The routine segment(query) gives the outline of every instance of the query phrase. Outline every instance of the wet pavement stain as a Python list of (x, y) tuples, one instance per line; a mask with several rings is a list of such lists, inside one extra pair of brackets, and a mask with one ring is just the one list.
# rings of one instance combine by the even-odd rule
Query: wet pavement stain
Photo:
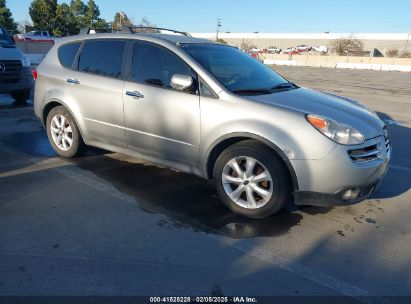
[(367, 217), (366, 222), (372, 224), (376, 224), (377, 223), (374, 219), (368, 218)]
[(40, 130), (35, 132), (20, 132), (11, 134), (8, 140), (5, 141), (5, 144), (9, 146), (25, 153), (32, 156), (37, 157), (52, 157), (57, 156), (55, 152), (52, 148), (49, 142), (45, 130)]
[(220, 201), (211, 183), (195, 176), (145, 163), (133, 163), (104, 156), (95, 162), (85, 163), (79, 163), (78, 167), (91, 172), (110, 183), (120, 191), (135, 198), (142, 210), (149, 213), (157, 213), (167, 215), (167, 220), (160, 220), (157, 224), (166, 229), (183, 228), (235, 238), (271, 237), (286, 234), (293, 227), (299, 224), (303, 217), (300, 213), (286, 211), (268, 218), (256, 220), (245, 218), (235, 214)]

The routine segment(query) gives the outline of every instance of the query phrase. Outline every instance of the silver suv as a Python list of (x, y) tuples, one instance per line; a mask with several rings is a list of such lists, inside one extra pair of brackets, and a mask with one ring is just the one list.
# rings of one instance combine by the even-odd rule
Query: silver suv
[(373, 111), (353, 100), (303, 88), (288, 81), (263, 64), (236, 48), (207, 40), (193, 38), (184, 33), (138, 32), (134, 29), (129, 33), (82, 35), (59, 40), (38, 67), (35, 91), (35, 112), (46, 128), (51, 145), (58, 154), (65, 157), (75, 157), (84, 152), (87, 145), (126, 154), (194, 174), (213, 181), (222, 200), (231, 210), (246, 217), (262, 218), (278, 212), (287, 202), (293, 201), (298, 205), (346, 205), (364, 200), (375, 190), (387, 169), (391, 151), (390, 141), (386, 126)]

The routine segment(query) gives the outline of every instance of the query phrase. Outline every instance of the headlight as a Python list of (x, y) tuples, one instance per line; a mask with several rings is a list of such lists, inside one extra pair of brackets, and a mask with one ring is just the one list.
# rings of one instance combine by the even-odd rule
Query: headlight
[(31, 65), (30, 60), (26, 57), (24, 57), (21, 61), (23, 67), (30, 67)]
[(331, 119), (319, 116), (313, 115), (307, 115), (307, 121), (318, 130), (323, 134), (332, 140), (340, 144), (345, 145), (349, 145), (362, 144), (364, 141), (364, 136), (359, 132), (353, 128), (343, 124), (337, 122)]

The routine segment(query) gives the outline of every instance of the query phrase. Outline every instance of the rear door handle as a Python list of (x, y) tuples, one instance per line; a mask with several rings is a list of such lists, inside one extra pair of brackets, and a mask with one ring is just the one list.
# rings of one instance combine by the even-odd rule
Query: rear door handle
[(126, 91), (126, 95), (134, 98), (135, 99), (139, 99), (144, 98), (144, 94), (143, 96), (140, 92), (136, 91)]
[(81, 83), (76, 79), (67, 79), (67, 82), (71, 84), (76, 84), (77, 85)]

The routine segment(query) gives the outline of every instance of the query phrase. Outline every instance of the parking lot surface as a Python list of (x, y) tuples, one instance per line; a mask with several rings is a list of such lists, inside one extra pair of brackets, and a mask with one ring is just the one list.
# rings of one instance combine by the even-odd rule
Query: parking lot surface
[(201, 179), (119, 154), (92, 149), (86, 157), (70, 160), (60, 159), (50, 147), (45, 131), (34, 116), (32, 104), (16, 107), (7, 96), (0, 95), (0, 295), (206, 295), (311, 295), (346, 296), (333, 302), (395, 303), (404, 301), (400, 296), (411, 296), (411, 74), (401, 73), (294, 67), (274, 67), (278, 72), (300, 85), (358, 99), (377, 111), (388, 123), (393, 143), (393, 157), (390, 169), (382, 185), (372, 198), (353, 206), (329, 208), (309, 207), (300, 208), (292, 207), (278, 215), (262, 220), (250, 220), (232, 214), (219, 200), (211, 184)]

